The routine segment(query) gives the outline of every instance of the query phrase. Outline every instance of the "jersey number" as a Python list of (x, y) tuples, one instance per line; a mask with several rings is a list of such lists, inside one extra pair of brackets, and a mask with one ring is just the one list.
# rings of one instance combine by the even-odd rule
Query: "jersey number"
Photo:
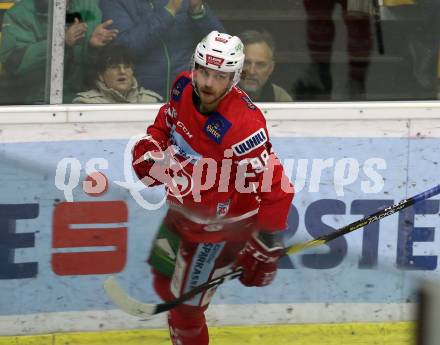
[(243, 163), (247, 163), (249, 162), (251, 164), (252, 168), (256, 173), (260, 173), (264, 171), (264, 168), (267, 164), (269, 160), (269, 154), (267, 150), (265, 150), (259, 155), (261, 156), (250, 158), (251, 159), (246, 159), (240, 162), (239, 164)]

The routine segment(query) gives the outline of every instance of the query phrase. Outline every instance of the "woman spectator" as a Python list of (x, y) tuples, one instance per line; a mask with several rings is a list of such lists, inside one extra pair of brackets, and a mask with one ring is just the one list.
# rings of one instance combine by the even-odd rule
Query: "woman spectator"
[(119, 45), (109, 45), (101, 50), (98, 56), (96, 66), (96, 72), (93, 89), (83, 92), (79, 92), (73, 103), (103, 104), (101, 103), (156, 103), (162, 101), (162, 97), (153, 91), (147, 90), (142, 87), (139, 87), (136, 78), (134, 77), (133, 60), (130, 50), (123, 46)]

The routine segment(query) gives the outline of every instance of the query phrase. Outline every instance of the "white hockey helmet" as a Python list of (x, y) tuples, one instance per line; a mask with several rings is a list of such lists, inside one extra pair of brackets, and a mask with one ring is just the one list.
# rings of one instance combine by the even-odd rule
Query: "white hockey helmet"
[(231, 88), (239, 82), (245, 58), (243, 44), (239, 37), (230, 35), (216, 31), (211, 31), (197, 46), (194, 53), (192, 70), (194, 73), (195, 65), (197, 64), (208, 68), (225, 72), (234, 72), (233, 82)]

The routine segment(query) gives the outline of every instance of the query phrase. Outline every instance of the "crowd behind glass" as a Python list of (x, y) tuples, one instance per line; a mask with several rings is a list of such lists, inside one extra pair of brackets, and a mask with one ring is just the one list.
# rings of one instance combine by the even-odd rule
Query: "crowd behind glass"
[[(189, 69), (192, 53), (196, 43), (210, 31), (215, 30), (239, 36), (244, 44), (246, 58), (239, 86), (256, 102), (339, 101), (433, 100), (438, 98), (439, 56), (438, 50), (439, 0), (278, 0), (274, 2), (251, 0), (240, 2), (227, 0), (66, 0), (66, 14), (63, 93), (63, 103), (159, 103), (167, 100), (171, 81), (182, 71)], [(0, 18), (2, 25), (0, 41), (0, 105), (49, 104), (47, 82), (51, 55), (49, 14), (53, 0), (2, 0), (0, 4)]]

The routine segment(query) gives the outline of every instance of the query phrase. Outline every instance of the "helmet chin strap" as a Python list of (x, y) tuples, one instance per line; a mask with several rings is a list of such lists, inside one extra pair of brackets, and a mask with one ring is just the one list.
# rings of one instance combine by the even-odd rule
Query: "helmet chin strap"
[(193, 89), (197, 96), (200, 98), (200, 93), (199, 95), (198, 87), (195, 80), (194, 75), (194, 67), (191, 72), (191, 78)]

